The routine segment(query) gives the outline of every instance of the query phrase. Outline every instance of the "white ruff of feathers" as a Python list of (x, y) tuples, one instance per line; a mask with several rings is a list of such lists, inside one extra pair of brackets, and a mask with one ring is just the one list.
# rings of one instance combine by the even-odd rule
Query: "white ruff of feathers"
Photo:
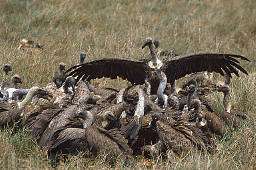
[(153, 61), (149, 61), (148, 64), (150, 68), (155, 69), (160, 69), (163, 65), (162, 61), (157, 58), (156, 60), (156, 64), (155, 66)]

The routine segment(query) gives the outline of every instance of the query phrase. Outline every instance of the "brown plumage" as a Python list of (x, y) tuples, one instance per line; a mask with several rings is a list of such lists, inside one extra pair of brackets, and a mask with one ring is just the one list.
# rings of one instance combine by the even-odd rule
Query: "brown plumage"
[(48, 126), (52, 119), (60, 113), (63, 112), (63, 109), (51, 107), (47, 106), (47, 108), (41, 107), (33, 112), (28, 116), (24, 122), (24, 126), (26, 127), (27, 131), (29, 131), (34, 139), (35, 139), (38, 143), (40, 139), (45, 130)]
[(12, 125), (20, 120), (21, 116), (20, 116), (23, 110), (24, 109), (18, 109), (17, 105), (14, 103), (15, 104), (10, 104), (6, 102), (0, 102), (0, 127), (4, 127), (9, 125), (12, 126)]
[(205, 118), (207, 122), (207, 126), (211, 132), (212, 132), (218, 135), (223, 136), (226, 132), (225, 125), (222, 119), (217, 115), (215, 114), (217, 113), (206, 111), (202, 111), (201, 113), (204, 118)]
[(41, 146), (43, 148), (47, 147), (48, 143), (54, 139), (57, 132), (62, 129), (66, 127), (73, 127), (73, 126), (77, 127), (81, 127), (83, 126), (82, 123), (76, 123), (75, 125), (71, 124), (74, 122), (71, 120), (75, 120), (77, 116), (78, 117), (82, 117), (84, 116), (80, 113), (83, 113), (83, 109), (82, 111), (78, 106), (74, 105), (72, 105), (68, 107), (62, 112), (61, 112), (51, 120), (41, 137), (39, 141), (39, 146)]
[(47, 151), (48, 157), (48, 158), (50, 161), (52, 167), (56, 167), (58, 164), (60, 160), (60, 155), (63, 154), (68, 154), (75, 155), (81, 152), (83, 152), (83, 154), (87, 154), (88, 156), (92, 155), (90, 153), (90, 148), (86, 138), (86, 134), (85, 129), (77, 128), (67, 128), (59, 130), (58, 136), (52, 141), (51, 142), (51, 147), (50, 145)]
[(132, 151), (128, 145), (126, 140), (121, 134), (119, 130), (113, 129), (108, 131), (104, 129), (98, 127), (93, 125), (84, 129), (80, 128), (66, 128), (62, 130), (60, 129), (56, 138), (50, 142), (50, 146), (48, 146), (48, 154), (49, 158), (53, 161), (58, 161), (58, 154), (78, 154), (79, 152), (83, 152), (89, 156), (93, 156), (95, 157), (101, 154), (107, 154), (105, 162), (106, 161), (112, 164), (119, 156), (125, 159), (131, 155)]
[(185, 135), (174, 129), (170, 126), (166, 124), (161, 121), (157, 121), (156, 123), (157, 129), (158, 134), (159, 132), (159, 137), (162, 142), (167, 149), (167, 150), (171, 150), (175, 153), (179, 155), (183, 154), (193, 149), (194, 148), (194, 144), (187, 138), (186, 139)]

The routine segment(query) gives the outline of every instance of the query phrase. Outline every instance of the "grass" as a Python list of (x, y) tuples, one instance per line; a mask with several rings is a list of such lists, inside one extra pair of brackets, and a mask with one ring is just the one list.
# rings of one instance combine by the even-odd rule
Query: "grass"
[[(221, 52), (241, 54), (250, 58), (254, 62), (241, 64), (250, 72), (250, 75), (232, 79), (232, 102), (236, 108), (247, 113), (250, 118), (240, 129), (229, 134), (218, 143), (218, 152), (213, 155), (203, 155), (199, 153), (192, 153), (181, 159), (172, 157), (167, 161), (155, 160), (150, 167), (156, 169), (256, 169), (256, 115), (256, 99), (255, 95), (256, 81), (255, 57), (256, 49), (256, 22), (255, 18), (256, 12), (256, 1), (252, 0), (207, 0), (203, 1), (197, 0), (154, 0), (150, 1), (144, 0), (137, 1), (133, 0), (126, 1), (120, 0), (46, 0), (42, 1), (34, 0), (0, 0), (0, 58), (0, 66), (4, 63), (11, 63), (14, 67), (14, 71), (22, 76), (27, 87), (36, 84), (41, 86), (45, 85), (50, 81), (54, 69), (61, 61), (71, 65), (78, 63), (78, 55), (80, 51), (84, 51), (89, 55), (88, 60), (92, 60), (105, 57), (126, 58), (138, 59), (147, 56), (147, 50), (141, 50), (142, 41), (149, 36), (159, 38), (162, 49), (174, 48), (180, 54), (204, 52)], [(45, 153), (43, 153), (23, 130), (14, 133), (10, 130), (1, 130), (0, 135), (0, 169), (15, 169), (19, 168), (34, 169), (50, 169)], [(86, 168), (95, 169), (110, 168), (99, 159), (93, 160), (78, 156), (70, 158), (68, 162), (60, 165), (59, 169), (82, 169)], [(29, 38), (46, 45), (43, 51), (19, 51), (17, 47), (21, 38)], [(140, 158), (137, 162), (136, 168), (144, 169), (148, 166)], [(217, 108), (221, 111), (221, 102), (217, 96), (215, 103)], [(122, 165), (115, 167), (121, 169)]]

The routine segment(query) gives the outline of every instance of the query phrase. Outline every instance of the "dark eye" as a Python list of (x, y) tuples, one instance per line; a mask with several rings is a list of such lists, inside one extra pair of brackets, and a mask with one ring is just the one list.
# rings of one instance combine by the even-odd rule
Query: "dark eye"
[(85, 116), (86, 115), (85, 112), (82, 111), (77, 114), (80, 116)]

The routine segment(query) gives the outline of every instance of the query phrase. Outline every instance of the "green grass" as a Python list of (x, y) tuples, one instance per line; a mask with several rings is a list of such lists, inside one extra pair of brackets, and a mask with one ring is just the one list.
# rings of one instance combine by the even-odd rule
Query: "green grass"
[[(163, 49), (175, 48), (178, 54), (205, 52), (221, 52), (241, 54), (248, 57), (255, 62), (241, 64), (250, 72), (250, 76), (232, 79), (232, 102), (235, 108), (248, 113), (250, 118), (240, 129), (229, 134), (218, 143), (218, 152), (213, 155), (203, 155), (199, 153), (193, 153), (182, 159), (171, 157), (167, 162), (157, 161), (151, 167), (155, 169), (242, 169), (251, 169), (256, 168), (256, 115), (256, 99), (255, 95), (256, 81), (255, 57), (256, 51), (256, 1), (252, 0), (204, 0), (169, 0), (142, 0), (138, 1), (134, 0), (125, 1), (121, 0), (46, 0), (42, 1), (34, 0), (0, 0), (0, 65), (7, 63), (13, 64), (15, 73), (20, 74), (24, 79), (26, 87), (36, 84), (42, 86), (47, 84), (51, 79), (54, 68), (62, 61), (70, 65), (78, 63), (78, 55), (80, 51), (85, 51), (91, 60), (108, 57), (138, 59), (147, 56), (147, 50), (141, 50), (142, 41), (149, 36), (159, 39)], [(2, 130), (0, 134), (0, 169), (15, 169), (23, 167), (30, 169), (50, 169), (45, 153), (41, 151), (26, 132), (22, 130), (12, 134), (9, 130)], [(70, 157), (68, 162), (60, 165), (59, 169), (81, 169), (86, 167), (93, 168), (110, 168), (99, 159), (94, 160), (78, 157)], [(30, 38), (46, 46), (43, 51), (21, 51), (17, 49), (19, 42), (23, 38)], [(222, 110), (221, 102), (215, 98), (216, 109)], [(142, 169), (146, 168), (139, 159), (136, 167)], [(117, 164), (117, 169), (123, 166)]]

